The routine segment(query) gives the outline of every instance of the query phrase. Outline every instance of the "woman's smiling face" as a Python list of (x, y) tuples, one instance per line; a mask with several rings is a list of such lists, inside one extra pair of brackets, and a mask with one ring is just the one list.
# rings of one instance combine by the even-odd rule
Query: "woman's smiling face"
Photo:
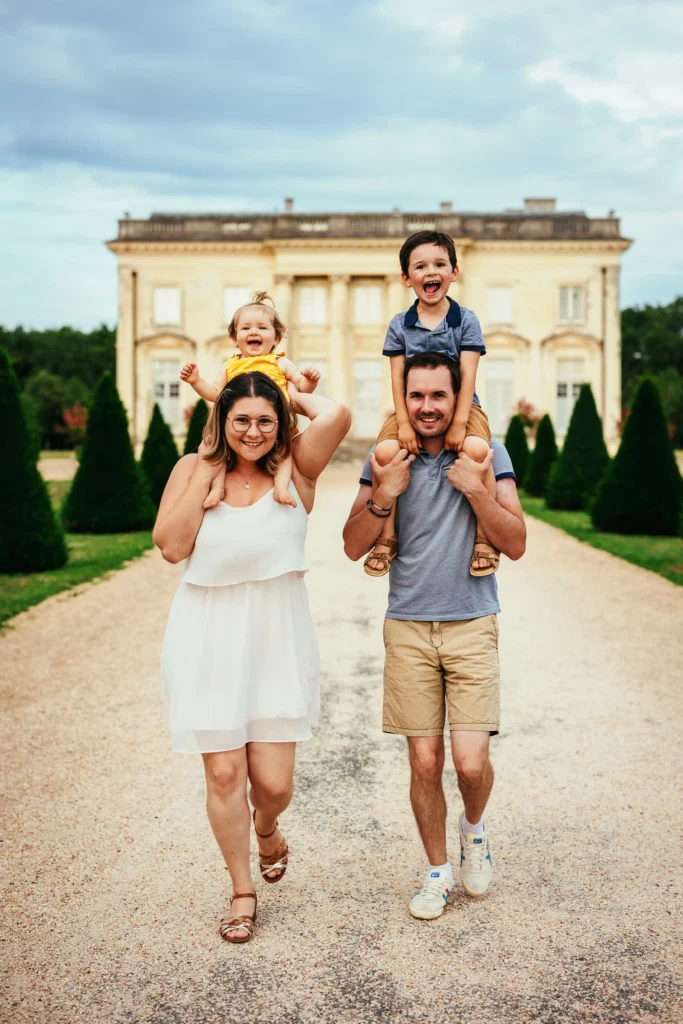
[(229, 410), (225, 423), (225, 434), (229, 447), (239, 456), (248, 461), (256, 462), (270, 452), (276, 444), (278, 429), (278, 418), (274, 405), (265, 398), (248, 396), (238, 399)]

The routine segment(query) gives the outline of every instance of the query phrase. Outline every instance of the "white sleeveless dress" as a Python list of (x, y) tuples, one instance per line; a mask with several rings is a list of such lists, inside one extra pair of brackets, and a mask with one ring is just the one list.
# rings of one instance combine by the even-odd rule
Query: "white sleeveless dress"
[(251, 507), (237, 508), (222, 503), (206, 512), (169, 614), (162, 652), (162, 674), (165, 708), (174, 752), (203, 753), (241, 748), (247, 742), (294, 742), (310, 738), (319, 716), (319, 655), (303, 576), (307, 570), (304, 552), (308, 516), (295, 489), (289, 486), (297, 502), (297, 509), (274, 502), (272, 489)]

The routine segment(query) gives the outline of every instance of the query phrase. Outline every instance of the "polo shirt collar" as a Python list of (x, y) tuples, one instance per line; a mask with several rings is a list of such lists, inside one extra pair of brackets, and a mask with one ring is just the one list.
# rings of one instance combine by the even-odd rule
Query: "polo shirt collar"
[[(449, 310), (446, 317), (446, 322), (449, 327), (454, 328), (460, 326), (462, 319), (460, 305), (448, 295), (449, 306)], [(416, 327), (418, 320), (418, 315), (417, 308), (419, 300), (416, 299), (414, 303), (407, 311), (404, 318), (404, 327)]]

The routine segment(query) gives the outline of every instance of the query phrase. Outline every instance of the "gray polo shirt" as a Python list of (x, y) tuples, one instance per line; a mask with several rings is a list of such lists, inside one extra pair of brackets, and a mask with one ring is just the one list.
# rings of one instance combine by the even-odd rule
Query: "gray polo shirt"
[[(483, 355), (487, 353), (480, 324), (474, 312), (461, 306), (449, 297), (449, 312), (442, 322), (433, 331), (419, 322), (417, 308), (418, 300), (408, 310), (393, 317), (388, 327), (383, 350), (383, 355), (390, 356), (402, 354), (408, 358), (418, 353), (433, 351), (444, 353), (459, 361), (461, 351), (475, 351)], [(475, 390), (473, 404), (480, 406), (480, 402)]]
[[(410, 485), (397, 501), (398, 554), (390, 569), (388, 618), (415, 621), (452, 621), (482, 617), (500, 611), (495, 573), (487, 577), (472, 577), (469, 568), (476, 532), (476, 520), (469, 502), (447, 479), (446, 472), (455, 460), (455, 452), (442, 450), (435, 458), (422, 449), (412, 464)], [(493, 467), (496, 480), (515, 477), (507, 449), (493, 437), (494, 460)], [(361, 475), (360, 484), (373, 484), (368, 457)]]

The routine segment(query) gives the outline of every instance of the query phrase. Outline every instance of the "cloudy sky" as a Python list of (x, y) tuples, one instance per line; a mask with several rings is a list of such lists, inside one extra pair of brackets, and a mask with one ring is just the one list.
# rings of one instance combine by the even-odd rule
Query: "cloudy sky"
[(622, 232), (637, 242), (623, 260), (622, 304), (669, 301), (683, 289), (683, 3), (530, 0), (429, 4), (409, 0), (319, 0), (115, 0), (0, 0), (0, 208), (2, 216), (0, 323), (40, 326), (68, 323), (85, 327), (116, 320), (115, 258), (103, 247), (124, 211), (141, 218), (155, 211), (273, 211), (291, 194), (299, 211), (412, 209), (431, 210), (450, 199), (458, 210), (496, 210), (520, 205), (523, 196), (556, 196), (560, 207), (599, 216), (614, 208), (622, 219)]

